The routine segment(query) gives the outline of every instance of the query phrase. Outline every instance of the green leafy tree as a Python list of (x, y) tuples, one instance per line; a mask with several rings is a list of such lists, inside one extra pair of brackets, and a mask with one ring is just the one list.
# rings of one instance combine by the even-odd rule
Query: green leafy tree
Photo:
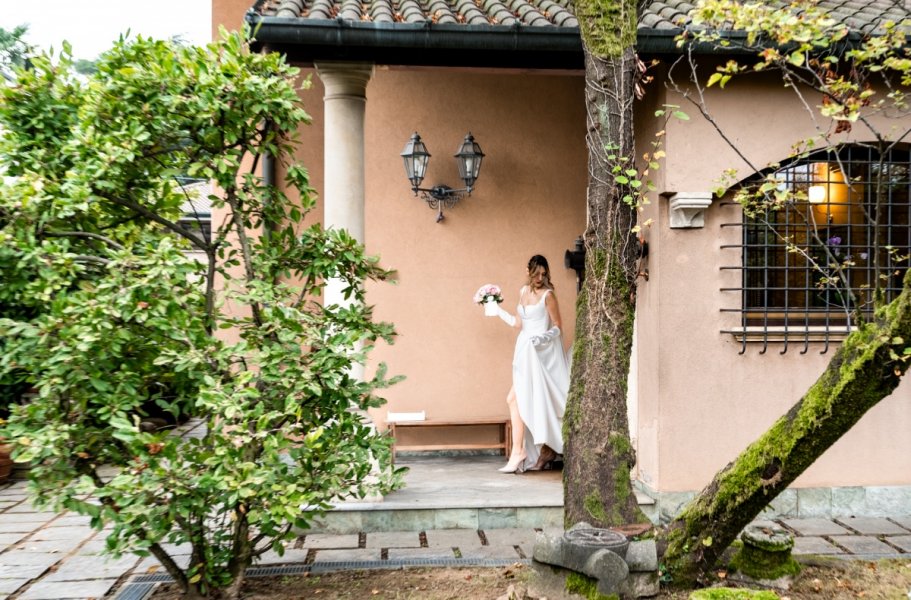
[[(864, 286), (852, 285), (850, 274), (855, 259), (835, 257), (828, 249), (810, 210), (805, 226), (809, 240), (800, 240), (768, 219), (764, 223), (797, 260), (805, 260), (815, 268), (820, 289), (833, 291), (857, 328), (847, 336), (818, 380), (792, 408), (716, 476), (670, 525), (665, 561), (678, 583), (708, 582), (721, 555), (742, 529), (880, 401), (891, 394), (908, 368), (911, 351), (911, 279), (906, 275), (894, 299), (885, 294), (890, 279), (900, 276), (896, 255), (909, 250), (888, 247), (884, 209), (892, 183), (884, 157), (909, 137), (908, 94), (911, 83), (911, 60), (906, 35), (910, 20), (899, 23), (881, 20), (871, 33), (862, 35), (831, 19), (812, 2), (800, 1), (784, 7), (724, 0), (703, 0), (692, 14), (692, 27), (679, 43), (688, 50), (695, 44), (710, 44), (737, 57), (711, 72), (701, 69), (689, 51), (688, 85), (676, 87), (717, 128), (705, 100), (705, 87), (731, 85), (753, 73), (776, 73), (815, 124), (815, 134), (806, 140), (795, 140), (793, 159), (804, 158), (820, 148), (831, 148), (829, 161), (840, 161), (839, 148), (851, 130), (880, 161), (872, 167), (877, 176), (864, 184), (871, 188), (872, 208), (864, 211), (865, 227), (873, 233), (869, 240), (872, 281)], [(751, 164), (743, 153), (738, 153), (752, 167), (746, 181), (730, 189), (749, 218), (761, 219), (787, 206), (807, 205), (808, 191), (782, 185), (773, 166)], [(826, 255), (815, 255), (811, 248), (824, 248)], [(724, 176), (729, 185), (733, 173)], [(838, 164), (844, 174), (851, 171)], [(735, 29), (740, 36), (727, 35)]]
[(28, 29), (26, 25), (21, 25), (10, 30), (0, 27), (0, 75), (7, 79), (12, 79), (15, 68), (24, 66), (30, 50), (30, 48), (23, 39)]
[[(0, 373), (24, 372), (38, 396), (16, 410), (2, 432), (15, 443), (15, 458), (31, 464), (30, 489), (38, 505), (91, 515), (93, 527), (111, 526), (107, 550), (155, 555), (189, 598), (237, 597), (247, 567), (266, 550), (281, 551), (294, 526), (305, 527), (337, 497), (388, 489), (398, 478), (389, 468), (389, 441), (361, 421), (357, 410), (382, 404), (375, 390), (389, 384), (382, 367), (371, 380), (361, 381), (349, 375), (377, 339), (392, 340), (392, 326), (374, 322), (364, 299), (364, 281), (389, 276), (345, 231), (305, 225), (301, 218), (315, 202), (305, 169), (291, 162), (296, 130), (309, 121), (297, 98), (298, 72), (277, 55), (251, 54), (242, 36), (223, 34), (222, 40), (202, 48), (140, 38), (118, 44), (99, 58), (96, 73), (76, 77), (68, 54), (54, 61), (42, 56), (0, 93), (0, 158), (8, 172), (0, 191), (0, 333), (7, 347), (0, 361)], [(221, 192), (210, 198), (225, 216), (206, 236), (180, 225), (183, 204), (194, 201), (176, 179), (185, 175), (213, 180)], [(150, 405), (172, 413), (186, 412), (205, 418), (205, 433), (194, 438), (139, 426)], [(300, 198), (294, 202), (256, 174), (266, 156), (283, 166), (285, 188)], [(324, 307), (317, 301), (326, 280), (343, 281), (350, 304)], [(190, 561), (183, 569), (167, 550), (178, 543), (191, 545)], [(184, 255), (193, 246), (206, 256), (200, 263)]]
[(78, 73), (85, 75), (91, 75), (97, 71), (97, 67), (96, 60), (81, 59), (77, 59), (74, 64), (74, 70)]

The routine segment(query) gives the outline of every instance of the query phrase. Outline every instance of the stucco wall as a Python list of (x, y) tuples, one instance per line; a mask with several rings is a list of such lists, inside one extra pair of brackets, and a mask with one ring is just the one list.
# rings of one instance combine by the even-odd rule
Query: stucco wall
[[(496, 283), (504, 289), (504, 308), (514, 313), (529, 256), (543, 253), (549, 260), (569, 345), (575, 324), (576, 275), (563, 267), (563, 253), (584, 230), (587, 152), (584, 143), (583, 77), (579, 74), (547, 74), (477, 70), (402, 68), (378, 67), (367, 87), (365, 130), (366, 165), (365, 242), (369, 253), (380, 255), (383, 266), (396, 270), (396, 283), (369, 283), (368, 302), (375, 306), (375, 318), (395, 323), (398, 335), (395, 345), (379, 344), (372, 354), (368, 374), (382, 361), (388, 364), (390, 374), (403, 375), (407, 379), (382, 393), (389, 403), (371, 414), (380, 427), (385, 427), (386, 413), (425, 410), (429, 419), (477, 419), (509, 416), (504, 400), (511, 384), (511, 360), (516, 333), (497, 318), (484, 318), (482, 308), (472, 303), (472, 295), (483, 283)], [(413, 132), (418, 130), (432, 155), (424, 188), (439, 184), (462, 187), (453, 155), (470, 130), (486, 155), (473, 195), (446, 212), (443, 223), (435, 223), (436, 212), (412, 194), (399, 154)], [(302, 76), (312, 75), (312, 87), (300, 93), (313, 124), (300, 130), (300, 146), (295, 157), (310, 170), (311, 184), (319, 194), (324, 189), (323, 142), (323, 86), (313, 68), (303, 68)], [(239, 24), (249, 2), (221, 0), (213, 3), (213, 33), (220, 23)], [(458, 431), (462, 439), (492, 438), (492, 430)], [(320, 199), (309, 220), (321, 219), (324, 202)], [(444, 430), (442, 437), (457, 433)]]
[[(835, 343), (825, 355), (821, 344), (813, 344), (805, 355), (793, 343), (784, 355), (780, 344), (771, 344), (766, 354), (760, 354), (761, 345), (751, 344), (742, 356), (740, 343), (720, 330), (740, 325), (737, 313), (721, 313), (722, 308), (739, 308), (739, 292), (720, 292), (723, 286), (739, 287), (740, 272), (720, 267), (739, 264), (739, 250), (722, 249), (721, 245), (740, 243), (740, 228), (722, 228), (720, 224), (740, 221), (740, 208), (715, 201), (707, 212), (704, 229), (669, 229), (667, 199), (657, 199), (651, 210), (656, 222), (651, 231), (650, 281), (640, 293), (640, 393), (640, 478), (660, 492), (697, 490), (800, 398), (834, 355)], [(911, 439), (901, 434), (911, 426), (911, 387), (905, 382), (894, 394), (868, 413), (860, 423), (795, 483), (799, 487), (891, 485), (911, 485)], [(795, 141), (813, 134), (814, 124), (791, 93), (772, 80), (734, 81), (724, 92), (709, 91), (707, 102), (720, 126), (756, 166), (787, 158)], [(693, 118), (689, 121), (672, 121), (667, 128), (667, 155), (664, 184), (658, 190), (665, 193), (711, 190), (724, 168), (736, 167), (742, 176), (749, 174), (743, 164), (692, 106), (670, 91), (667, 102), (681, 105)], [(851, 136), (858, 140), (869, 137), (857, 126)]]
[[(398, 270), (398, 284), (371, 284), (368, 290), (378, 318), (395, 322), (400, 336), (395, 346), (380, 345), (373, 354), (373, 364), (383, 361), (408, 379), (384, 393), (390, 403), (373, 414), (382, 426), (386, 412), (426, 410), (431, 419), (505, 417), (514, 332), (470, 302), (472, 293), (484, 282), (503, 286), (507, 309), (513, 312), (528, 256), (540, 252), (550, 259), (567, 333), (574, 325), (575, 273), (562, 268), (562, 255), (584, 228), (586, 171), (582, 76), (380, 67), (368, 85), (366, 111), (366, 243), (369, 251), (380, 254), (384, 265)], [(655, 221), (645, 232), (650, 248), (648, 282), (640, 280), (637, 299), (636, 411), (637, 477), (661, 492), (697, 490), (801, 397), (835, 352), (821, 355), (816, 344), (804, 355), (793, 345), (784, 355), (776, 345), (763, 355), (755, 344), (740, 356), (740, 344), (720, 330), (739, 325), (738, 316), (720, 310), (740, 305), (737, 293), (722, 293), (721, 287), (738, 285), (740, 273), (720, 268), (740, 261), (735, 251), (720, 246), (739, 241), (740, 230), (719, 225), (739, 220), (737, 207), (712, 205), (702, 229), (669, 230), (666, 193), (711, 190), (723, 169), (734, 167), (747, 174), (742, 162), (692, 106), (664, 88), (660, 68), (644, 100), (637, 105), (638, 144), (648, 144), (660, 127), (651, 115), (664, 103), (681, 104), (693, 119), (668, 124), (664, 165), (653, 177), (659, 190), (642, 215)], [(875, 409), (796, 483), (801, 487), (911, 484), (911, 410), (908, 382)], [(803, 109), (777, 81), (754, 78), (752, 82), (735, 81), (723, 92), (711, 90), (707, 96), (714, 117), (752, 161), (761, 166), (788, 156), (792, 143), (814, 131)], [(399, 155), (411, 132), (418, 130), (433, 156), (425, 185), (460, 185), (452, 155), (469, 129), (487, 154), (475, 193), (447, 213), (443, 224), (434, 223), (435, 213), (411, 194)], [(313, 88), (301, 94), (314, 125), (303, 130), (297, 158), (310, 169), (313, 187), (323, 190), (323, 88), (315, 76)], [(248, 1), (220, 0), (213, 5), (213, 23), (238, 24)]]
[[(511, 383), (511, 363), (515, 332), (497, 318), (484, 318), (482, 308), (472, 303), (472, 295), (482, 283), (496, 283), (504, 289), (504, 308), (514, 313), (529, 256), (539, 253), (548, 257), (566, 331), (570, 337), (575, 323), (576, 273), (563, 267), (563, 254), (585, 227), (585, 158), (582, 77), (430, 70), (378, 69), (367, 90), (366, 144), (367, 152), (366, 244), (370, 252), (381, 254), (384, 265), (398, 270), (398, 285), (378, 284), (369, 286), (369, 301), (376, 306), (376, 317), (394, 322), (399, 333), (395, 346), (378, 346), (373, 359), (387, 362), (392, 373), (404, 374), (408, 379), (386, 392), (390, 404), (377, 412), (377, 421), (385, 420), (385, 412), (426, 410), (429, 419), (458, 419), (508, 416), (504, 400)], [(435, 223), (436, 213), (412, 193), (399, 154), (413, 131), (419, 131), (432, 156), (424, 187), (440, 184), (460, 187), (454, 154), (469, 129), (486, 154), (475, 192), (448, 211), (442, 223)]]

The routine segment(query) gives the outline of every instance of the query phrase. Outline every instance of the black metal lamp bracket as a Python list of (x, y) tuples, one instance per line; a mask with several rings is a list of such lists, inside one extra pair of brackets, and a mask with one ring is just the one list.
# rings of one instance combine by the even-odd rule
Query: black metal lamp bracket
[(427, 203), (430, 208), (439, 211), (435, 222), (439, 223), (444, 219), (443, 208), (450, 209), (463, 198), (471, 193), (471, 188), (466, 188), (454, 189), (444, 185), (438, 185), (431, 188), (412, 188), (416, 195), (421, 191), (421, 198)]

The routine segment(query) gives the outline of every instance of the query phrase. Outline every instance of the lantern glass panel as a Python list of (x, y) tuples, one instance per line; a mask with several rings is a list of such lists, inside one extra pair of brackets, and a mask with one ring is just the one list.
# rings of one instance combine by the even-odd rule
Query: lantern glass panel
[(425, 176), (426, 170), (430, 155), (425, 146), (421, 140), (419, 135), (415, 132), (405, 147), (401, 155), (403, 159), (407, 178), (411, 181), (413, 187), (417, 188)]
[(455, 156), (457, 158), (460, 177), (469, 189), (473, 186), (479, 175), (482, 160), (484, 155), (479, 146), (474, 140), (473, 136), (469, 133), (466, 137)]

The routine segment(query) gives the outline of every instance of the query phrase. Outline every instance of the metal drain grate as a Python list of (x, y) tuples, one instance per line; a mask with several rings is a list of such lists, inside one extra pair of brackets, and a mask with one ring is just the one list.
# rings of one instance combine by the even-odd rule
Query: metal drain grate
[(248, 568), (247, 577), (258, 577), (288, 575), (300, 575), (311, 571), (312, 565), (296, 564), (280, 565)]
[(172, 582), (173, 580), (169, 574), (165, 572), (159, 573), (140, 575), (131, 578), (130, 583), (153, 583)]
[(391, 568), (397, 568), (405, 566), (417, 567), (421, 566), (442, 567), (474, 566), (487, 567), (493, 567), (506, 566), (518, 563), (531, 563), (529, 559), (520, 559), (517, 555), (516, 559), (466, 558), (433, 558), (421, 559), (417, 558), (380, 561), (335, 561), (317, 562), (313, 564), (313, 572), (319, 571), (324, 572), (343, 570), (365, 570)]
[(155, 583), (128, 583), (117, 596), (117, 600), (144, 600), (147, 596), (151, 594), (155, 587)]

